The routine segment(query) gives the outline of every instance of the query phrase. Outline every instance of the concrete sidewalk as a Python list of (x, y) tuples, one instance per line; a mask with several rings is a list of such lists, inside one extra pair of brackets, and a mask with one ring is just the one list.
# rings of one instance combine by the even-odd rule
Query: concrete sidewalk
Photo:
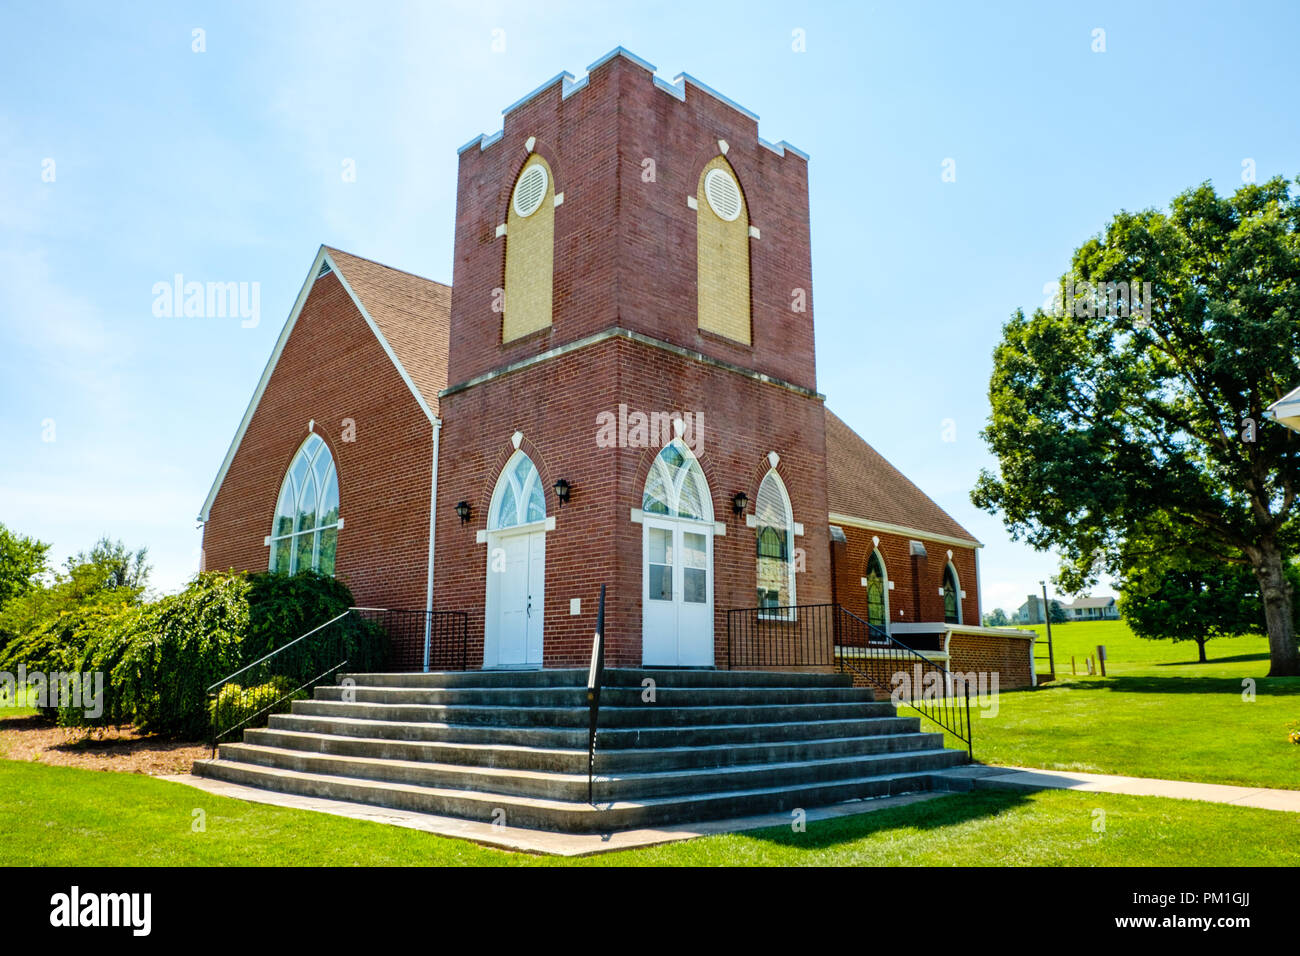
[(1061, 789), (1194, 800), (1288, 812), (1300, 812), (1300, 790), (1272, 789), (1067, 771), (1054, 771), (1026, 768), (969, 765), (938, 772), (935, 776), (949, 781), (953, 789), (984, 789), (988, 788), (1026, 790)]

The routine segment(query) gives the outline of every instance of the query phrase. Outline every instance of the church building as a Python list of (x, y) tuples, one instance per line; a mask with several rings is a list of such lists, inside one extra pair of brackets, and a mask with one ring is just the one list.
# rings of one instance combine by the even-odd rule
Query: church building
[(758, 137), (758, 116), (685, 73), (668, 83), (649, 64), (620, 47), (590, 66), (583, 80), (562, 72), (505, 110), (502, 131), (470, 140), (460, 151), (451, 285), (424, 278), (328, 246), (319, 249), (200, 513), (205, 569), (318, 570), (339, 577), (364, 607), (465, 612), (469, 630), (469, 668), (586, 667), (601, 586), (605, 584), (607, 658), (611, 667), (729, 667), (729, 611), (794, 623), (820, 606), (837, 605), (957, 671), (998, 672), (1003, 689), (1033, 683), (1032, 642), (1025, 633), (981, 628), (979, 542), (830, 410), (816, 380), (807, 154)]

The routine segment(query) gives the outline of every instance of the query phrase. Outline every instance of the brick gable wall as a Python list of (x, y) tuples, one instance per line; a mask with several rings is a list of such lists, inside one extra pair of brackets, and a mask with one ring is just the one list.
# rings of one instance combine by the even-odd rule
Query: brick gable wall
[[(212, 505), (203, 536), (203, 568), (266, 571), (269, 554), (263, 540), (270, 532), (277, 496), (290, 460), (308, 433), (309, 420), (329, 446), (338, 470), (343, 528), (339, 532), (335, 575), (350, 587), (357, 602), (367, 606), (424, 608), (427, 585), (428, 522), (432, 459), (432, 426), (349, 296), (333, 273), (317, 279), (300, 313)], [(343, 441), (343, 419), (355, 421), (355, 442)]]

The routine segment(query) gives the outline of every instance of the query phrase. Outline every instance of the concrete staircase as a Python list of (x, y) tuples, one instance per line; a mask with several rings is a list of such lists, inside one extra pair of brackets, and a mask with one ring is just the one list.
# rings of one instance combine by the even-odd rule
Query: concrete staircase
[[(586, 671), (574, 670), (365, 674), (348, 675), (356, 686), (318, 687), (312, 700), (294, 701), (291, 713), (271, 716), (269, 728), (246, 731), (243, 742), (220, 745), (217, 759), (195, 761), (194, 773), (252, 787), (567, 833), (604, 832), (813, 807), (849, 800), (931, 789), (931, 773), (968, 761), (965, 752), (943, 748), (942, 734), (920, 732), (920, 718), (897, 716), (891, 703), (875, 701), (871, 690), (853, 687), (848, 675), (692, 670), (606, 670), (596, 755), (595, 806), (588, 802)], [(643, 700), (645, 678), (654, 680), (655, 702)]]

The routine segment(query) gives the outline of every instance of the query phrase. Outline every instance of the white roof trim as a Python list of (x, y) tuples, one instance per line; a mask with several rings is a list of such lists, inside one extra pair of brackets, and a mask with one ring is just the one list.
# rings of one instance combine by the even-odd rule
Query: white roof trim
[(949, 544), (970, 548), (983, 548), (983, 543), (973, 539), (967, 539), (900, 525), (866, 519), (831, 511), (828, 517), (830, 522), (868, 530), (876, 530), (908, 536), (940, 543)]
[(384, 351), (411, 392), (417, 403), (432, 423), (437, 421), (427, 403), (396, 356), (388, 342), (336, 264), (322, 244), (317, 254), (269, 359), (200, 512), (197, 520), (207, 523), (212, 506), (280, 357), (312, 288), (319, 277), (322, 263), (329, 263), (330, 270), (326, 275), (333, 274), (342, 285), (376, 337)]

